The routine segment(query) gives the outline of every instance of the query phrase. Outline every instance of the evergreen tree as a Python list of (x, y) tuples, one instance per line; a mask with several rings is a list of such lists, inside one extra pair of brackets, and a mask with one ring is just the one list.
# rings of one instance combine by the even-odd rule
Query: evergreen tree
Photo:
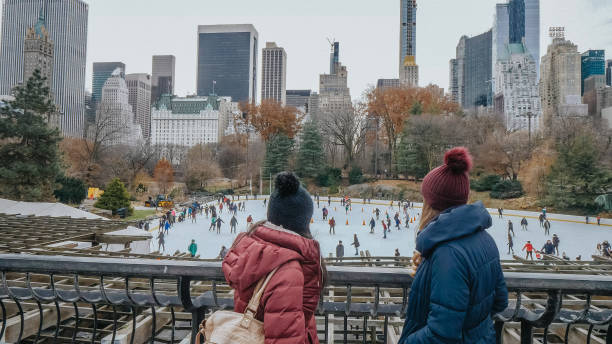
[(61, 139), (59, 131), (49, 127), (44, 120), (57, 110), (50, 98), (49, 88), (44, 85), (45, 79), (37, 69), (31, 78), (23, 85), (14, 88), (14, 100), (0, 106), (0, 196), (16, 200), (27, 201), (44, 201), (53, 200), (56, 179), (61, 175), (61, 159), (58, 146)]
[(310, 121), (304, 127), (301, 137), (301, 141), (297, 158), (297, 172), (302, 177), (315, 177), (324, 164), (324, 155), (322, 143), (322, 138), (316, 125), (314, 122)]
[(115, 211), (121, 208), (128, 208), (128, 215), (130, 215), (134, 212), (130, 202), (130, 195), (125, 186), (118, 178), (114, 178), (106, 187), (103, 194), (95, 204), (94, 206), (101, 209), (105, 209)]
[(57, 183), (61, 186), (54, 191), (54, 195), (60, 202), (68, 204), (80, 204), (87, 196), (87, 188), (83, 181), (77, 178), (63, 176), (57, 179)]
[(266, 145), (266, 152), (264, 162), (264, 175), (274, 175), (278, 173), (289, 169), (289, 159), (292, 153), (294, 145), (294, 140), (288, 137), (284, 133), (279, 133), (270, 138)]
[(546, 196), (543, 202), (558, 209), (580, 209), (586, 212), (595, 211), (598, 207), (595, 200), (598, 196), (608, 192), (612, 183), (612, 173), (608, 170), (600, 168), (599, 162), (599, 152), (596, 148), (592, 137), (582, 134), (572, 139), (568, 144), (559, 145), (557, 160), (553, 165), (546, 181)]
[(427, 165), (427, 160), (421, 142), (419, 142), (419, 136), (414, 133), (414, 128), (407, 122), (400, 137), (400, 141), (397, 145), (397, 171), (407, 176), (413, 176), (416, 178), (422, 178), (428, 173), (429, 169)]

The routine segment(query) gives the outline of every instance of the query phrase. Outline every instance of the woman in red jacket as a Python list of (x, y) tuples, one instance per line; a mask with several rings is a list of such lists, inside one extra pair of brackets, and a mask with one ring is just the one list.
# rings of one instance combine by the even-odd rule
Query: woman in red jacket
[(275, 190), (270, 197), (268, 205), (267, 220), (254, 225), (250, 231), (239, 235), (223, 261), (223, 270), (227, 281), (234, 290), (234, 311), (243, 313), (253, 293), (257, 282), (266, 276), (274, 269), (279, 268), (269, 281), (261, 299), (256, 318), (264, 323), (265, 344), (318, 344), (316, 324), (314, 315), (324, 283), (324, 269), (318, 242), (312, 239), (309, 227), (313, 212), (313, 205), (311, 197), (293, 173), (282, 172), (275, 179)]

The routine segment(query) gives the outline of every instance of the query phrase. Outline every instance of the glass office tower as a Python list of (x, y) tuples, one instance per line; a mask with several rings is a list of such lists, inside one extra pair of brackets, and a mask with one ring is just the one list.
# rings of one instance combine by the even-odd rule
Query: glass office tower
[(199, 26), (198, 31), (197, 83), (197, 95), (202, 96), (207, 96), (214, 93), (220, 96), (230, 96), (234, 102), (247, 101), (256, 101), (256, 86), (258, 43), (258, 34), (253, 25), (249, 24), (242, 25), (211, 25)]

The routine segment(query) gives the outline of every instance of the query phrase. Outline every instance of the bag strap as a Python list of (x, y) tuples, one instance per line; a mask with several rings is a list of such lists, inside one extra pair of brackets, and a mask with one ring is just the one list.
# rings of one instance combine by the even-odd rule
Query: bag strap
[(253, 296), (251, 298), (246, 308), (240, 325), (244, 328), (249, 328), (250, 322), (254, 319), (259, 307), (260, 300), (268, 284), (272, 277), (275, 273), (280, 267), (280, 266), (270, 272), (265, 278), (260, 279), (254, 290)]

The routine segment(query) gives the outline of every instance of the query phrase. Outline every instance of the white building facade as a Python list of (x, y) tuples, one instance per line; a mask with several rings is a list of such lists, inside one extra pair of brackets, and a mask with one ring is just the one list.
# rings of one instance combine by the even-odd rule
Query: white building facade
[[(89, 130), (89, 135), (97, 135), (105, 138), (103, 144), (111, 146), (116, 145), (121, 145), (134, 146), (138, 144), (142, 141), (142, 131), (140, 125), (135, 123), (134, 116), (131, 105), (129, 103), (129, 92), (126, 82), (122, 76), (121, 72), (118, 68), (105, 83), (102, 92), (102, 99), (98, 107), (96, 117), (96, 125)], [(92, 129), (96, 131), (92, 133)]]
[(537, 65), (532, 56), (525, 48), (524, 44), (509, 44), (496, 63), (496, 80), (498, 81), (495, 85), (496, 112), (501, 116), (507, 131), (528, 130), (537, 131), (539, 128), (540, 118), (542, 113), (539, 92)]
[(135, 122), (141, 126), (143, 138), (147, 139), (150, 137), (151, 95), (151, 75), (144, 73), (138, 73), (136, 74), (130, 74), (126, 75), (126, 81), (129, 93), (129, 103), (132, 107)]
[(271, 99), (286, 106), (286, 79), (287, 55), (285, 51), (282, 47), (278, 47), (275, 42), (267, 42), (265, 47), (262, 51), (262, 87), (261, 100)]
[(238, 103), (231, 102), (231, 98), (211, 95), (207, 97), (189, 97), (185, 98), (162, 96), (157, 107), (152, 109), (151, 120), (151, 144), (164, 146), (173, 145), (188, 147), (192, 147), (199, 144), (217, 143), (225, 135), (226, 131), (233, 121), (233, 117), (238, 114)]

